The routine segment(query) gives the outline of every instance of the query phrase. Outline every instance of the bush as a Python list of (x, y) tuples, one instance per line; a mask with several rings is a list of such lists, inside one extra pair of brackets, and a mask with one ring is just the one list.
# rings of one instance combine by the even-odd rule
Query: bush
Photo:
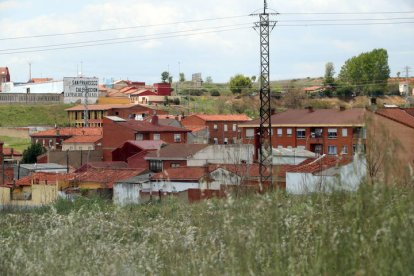
[(210, 89), (210, 95), (215, 97), (220, 96), (220, 92), (216, 89), (212, 89), (211, 91)]

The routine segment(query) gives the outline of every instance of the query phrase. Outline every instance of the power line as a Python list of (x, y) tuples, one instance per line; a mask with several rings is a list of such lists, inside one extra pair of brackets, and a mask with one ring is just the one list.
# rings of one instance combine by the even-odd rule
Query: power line
[(202, 34), (214, 33), (225, 32), (244, 29), (250, 29), (250, 27), (238, 27), (240, 28), (235, 28), (220, 30), (209, 31), (186, 34), (171, 35), (159, 37), (151, 38), (136, 39), (132, 40), (124, 41), (106, 42), (102, 43), (97, 43), (84, 45), (80, 45), (65, 47), (60, 47), (44, 49), (31, 50), (19, 51), (6, 52), (0, 53), (0, 55), (5, 55), (22, 53), (37, 52), (41, 52), (66, 49), (79, 48), (107, 45), (120, 44), (136, 42), (153, 40), (158, 39), (174, 38), (179, 37), (194, 36)]
[[(193, 29), (176, 31), (161, 33), (152, 34), (135, 36), (122, 37), (118, 38), (113, 38), (94, 40), (82, 41), (66, 43), (57, 44), (53, 44), (34, 46), (17, 48), (1, 49), (0, 48), (0, 52), (9, 51), (32, 49), (52, 47), (56, 47), (60, 46), (71, 45), (83, 44), (96, 43), (110, 41), (124, 40), (131, 39), (158, 36), (174, 34), (200, 31), (212, 29), (212, 30), (216, 29), (233, 27), (240, 26), (249, 26), (252, 24), (250, 23), (244, 23), (242, 24), (238, 24), (221, 26), (217, 26), (201, 29)], [(154, 37), (155, 40), (158, 37)]]
[(91, 33), (104, 32), (122, 30), (142, 28), (148, 28), (153, 27), (166, 26), (180, 24), (192, 23), (219, 20), (229, 19), (236, 18), (246, 17), (249, 15), (236, 15), (238, 16), (219, 17), (215, 18), (211, 18), (196, 20), (191, 20), (181, 21), (166, 23), (155, 24), (145, 25), (130, 26), (126, 27), (121, 27), (102, 29), (89, 30), (83, 31), (69, 32), (59, 33), (45, 34), (26, 36), (0, 38), (0, 41), (5, 40), (13, 40), (33, 38), (47, 37), (60, 36), (69, 35), (82, 34)]
[(288, 13), (290, 12), (284, 13), (278, 13), (281, 15), (353, 15), (372, 14), (405, 14), (414, 13), (414, 11), (381, 11), (377, 12), (294, 12)]

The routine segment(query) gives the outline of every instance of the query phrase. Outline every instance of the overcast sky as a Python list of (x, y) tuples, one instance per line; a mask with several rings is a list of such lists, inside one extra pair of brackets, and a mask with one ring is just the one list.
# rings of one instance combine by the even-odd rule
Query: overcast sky
[[(236, 72), (251, 76), (259, 74), (259, 36), (250, 26), (259, 18), (246, 16), (263, 7), (263, 0), (211, 0), (207, 1), (187, 0), (172, 1), (160, 0), (75, 0), (67, 1), (45, 0), (0, 0), (0, 66), (9, 66), (12, 81), (27, 81), (29, 76), (29, 61), (32, 65), (32, 77), (51, 77), (58, 79), (75, 75), (82, 65), (84, 76), (95, 76), (101, 79), (127, 79), (151, 83), (159, 81), (161, 72), (169, 70), (176, 80), (180, 69), (189, 80), (192, 73), (201, 72), (203, 77), (211, 76), (214, 82), (227, 82)], [(414, 71), (414, 24), (396, 24), (312, 26), (312, 24), (333, 24), (414, 22), (414, 0), (379, 0), (371, 1), (349, 0), (296, 0), (284, 1), (268, 0), (269, 8), (281, 13), (273, 19), (279, 21), (272, 33), (270, 42), (271, 80), (323, 76), (326, 62), (333, 62), (338, 73), (346, 59), (375, 48), (384, 48), (388, 50), (391, 74), (395, 75), (407, 65)], [(68, 47), (90, 44), (117, 42), (126, 37), (134, 42), (73, 48)], [(118, 30), (15, 39), (10, 38), (113, 29)], [(367, 12), (381, 12), (385, 11), (412, 12), (402, 13), (367, 14)], [(306, 14), (302, 13), (331, 13), (336, 12), (351, 14)], [(58, 45), (52, 47), (65, 49), (52, 50), (43, 46)], [(357, 22), (348, 19), (364, 19)], [(287, 25), (309, 25), (305, 26), (291, 26)], [(36, 52), (26, 51), (41, 50)]]

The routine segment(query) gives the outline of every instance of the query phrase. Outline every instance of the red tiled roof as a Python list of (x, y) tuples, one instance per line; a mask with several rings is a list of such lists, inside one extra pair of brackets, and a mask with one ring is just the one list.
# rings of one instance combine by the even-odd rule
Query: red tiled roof
[(195, 125), (186, 125), (185, 127), (190, 130), (192, 131), (190, 132), (197, 132), (201, 130), (203, 130), (209, 127), (205, 126)]
[(145, 121), (129, 120), (128, 121), (122, 122), (118, 122), (118, 124), (131, 129), (135, 130), (139, 132), (190, 132), (190, 130), (184, 128), (174, 127), (173, 126), (157, 125)]
[(88, 136), (84, 135), (86, 136), (74, 136), (62, 142), (65, 144), (70, 143), (96, 143), (100, 140), (102, 139), (102, 135), (97, 136), (93, 135)]
[(56, 173), (40, 172), (36, 172), (34, 173), (18, 180), (14, 183), (18, 186), (28, 186), (32, 185), (32, 179), (35, 184), (37, 183), (37, 182), (44, 185), (47, 180), (47, 184), (54, 185), (56, 184), (56, 181), (69, 180), (73, 179), (75, 175), (76, 174), (70, 173), (69, 174), (63, 173)]
[(325, 155), (318, 158), (310, 158), (298, 165), (288, 169), (287, 172), (308, 173), (312, 173), (312, 174), (337, 166), (342, 166), (348, 164), (352, 162), (352, 158), (348, 158), (343, 156), (338, 157), (334, 156)]
[[(94, 105), (88, 105), (88, 110), (92, 111), (101, 110), (121, 109), (132, 108), (130, 107), (139, 106), (143, 106), (138, 104), (132, 103), (134, 104), (104, 104), (98, 105), (100, 104)], [(84, 109), (84, 105), (79, 105), (72, 107), (64, 110), (68, 111), (83, 111)], [(145, 106), (145, 107), (150, 108), (152, 107), (149, 107)]]
[(397, 108), (386, 108), (384, 109), (378, 109), (375, 113), (382, 116), (402, 124), (412, 128), (414, 128), (414, 116), (410, 115), (411, 110), (407, 111), (403, 109)]
[(30, 82), (35, 83), (42, 83), (46, 82), (53, 81), (53, 78), (32, 78), (30, 81)]
[[(271, 116), (271, 120), (272, 126), (347, 126), (364, 125), (365, 108), (354, 108), (352, 109), (347, 109), (342, 111), (338, 109), (314, 109), (311, 111), (308, 109), (289, 109), (283, 112), (277, 113)], [(239, 127), (258, 127), (261, 120), (257, 119), (252, 121), (240, 124)]]
[(125, 87), (119, 90), (119, 92), (124, 93), (125, 93), (131, 90), (135, 90), (133, 91), (137, 90), (137, 88), (129, 86)]
[[(11, 148), (3, 148), (3, 154), (6, 156), (10, 156), (12, 155)], [(16, 156), (22, 156), (22, 153), (14, 149), (13, 150), (13, 155)]]
[(193, 155), (203, 149), (210, 145), (206, 144), (169, 144), (160, 149), (149, 153), (145, 158), (147, 160), (153, 159), (176, 160), (184, 159), (185, 160), (189, 157)]
[(208, 172), (205, 167), (182, 167), (180, 168), (171, 168), (166, 170), (151, 177), (151, 180), (188, 180), (193, 180), (197, 181), (207, 174)]
[(409, 115), (414, 116), (414, 108), (404, 108), (404, 109)]
[(313, 86), (309, 87), (305, 87), (304, 90), (306, 92), (310, 92), (319, 90), (323, 88), (323, 86)]
[(87, 182), (98, 183), (102, 184), (107, 188), (112, 188), (114, 183), (123, 180), (139, 175), (148, 170), (144, 168), (136, 169), (135, 167), (134, 169), (124, 168), (120, 169), (106, 168), (104, 169), (93, 169), (83, 172), (77, 174), (75, 178), (75, 182)]
[(215, 115), (199, 114), (195, 114), (192, 116), (196, 116), (206, 121), (248, 121), (252, 120), (246, 115), (242, 114), (225, 114)]
[(75, 171), (76, 173), (83, 172), (84, 172), (90, 169), (111, 169), (128, 168), (128, 164), (126, 162), (122, 161), (103, 161), (101, 162), (90, 162), (82, 166)]
[(68, 127), (67, 128), (63, 128), (51, 129), (43, 131), (38, 132), (30, 135), (32, 137), (42, 137), (61, 136), (84, 136), (82, 135), (89, 136), (101, 136), (102, 134), (102, 128), (100, 127), (78, 128), (74, 128)]
[[(260, 176), (260, 171), (259, 164), (255, 163), (253, 164), (239, 164), (235, 165), (223, 164), (218, 164), (210, 165), (209, 167), (209, 171), (213, 171), (219, 168), (222, 168), (243, 177), (252, 178), (259, 178)], [(296, 165), (275, 165), (273, 166), (272, 167), (273, 175), (277, 175), (276, 174), (280, 177), (285, 177), (286, 173), (286, 170), (293, 168)]]

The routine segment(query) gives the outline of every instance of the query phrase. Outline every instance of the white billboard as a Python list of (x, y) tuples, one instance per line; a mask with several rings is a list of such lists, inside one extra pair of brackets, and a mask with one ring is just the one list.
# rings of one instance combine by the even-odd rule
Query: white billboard
[(63, 79), (64, 91), (64, 103), (73, 103), (77, 102), (84, 103), (85, 97), (85, 91), (87, 94), (88, 104), (95, 104), (97, 100), (99, 95), (98, 84), (98, 78), (76, 77), (66, 77)]

